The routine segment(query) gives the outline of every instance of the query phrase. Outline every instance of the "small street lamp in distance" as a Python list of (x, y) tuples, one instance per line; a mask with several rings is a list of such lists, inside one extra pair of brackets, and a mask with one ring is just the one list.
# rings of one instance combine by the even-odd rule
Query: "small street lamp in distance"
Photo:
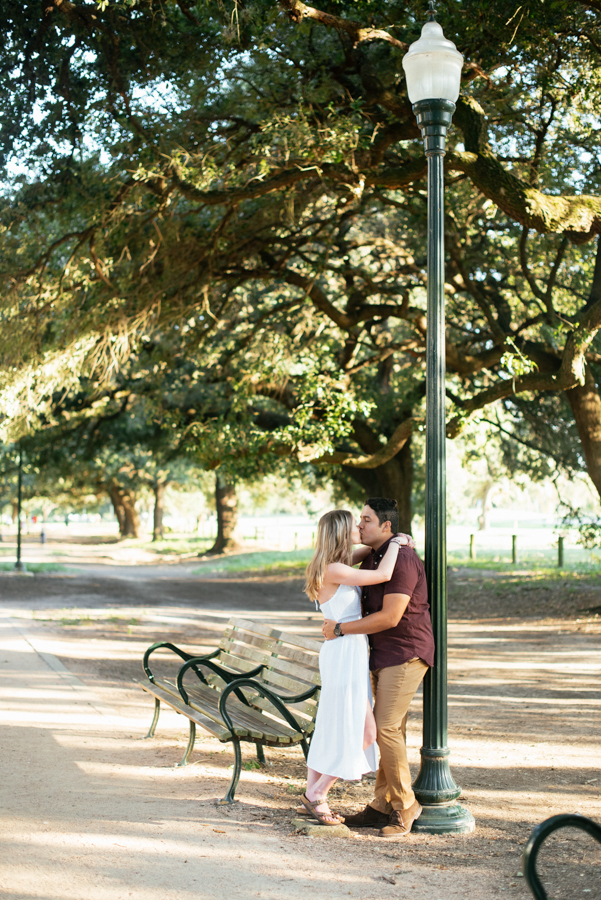
[(436, 651), (435, 665), (427, 672), (423, 688), (424, 713), (420, 771), (413, 787), (423, 812), (413, 825), (413, 831), (431, 833), (466, 833), (475, 830), (473, 814), (456, 803), (462, 791), (455, 783), (449, 768), (447, 690), (446, 479), (445, 378), (446, 374), (444, 292), (444, 170), (445, 140), (459, 94), (463, 57), (452, 42), (445, 39), (442, 28), (435, 20), (434, 1), (430, 0), (429, 20), (423, 26), (420, 40), (412, 44), (403, 60), (408, 92), (422, 135), (428, 163), (427, 310), (426, 458), (425, 563)]
[(13, 572), (21, 574), (32, 574), (27, 571), (26, 567), (21, 558), (22, 550), (22, 482), (23, 454), (21, 445), (19, 443), (18, 474), (17, 518), (17, 558)]

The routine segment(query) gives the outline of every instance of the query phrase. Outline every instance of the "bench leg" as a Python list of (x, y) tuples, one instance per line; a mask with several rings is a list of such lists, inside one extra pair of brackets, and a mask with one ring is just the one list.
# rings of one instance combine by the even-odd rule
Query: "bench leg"
[(263, 745), (257, 743), (256, 746), (257, 758), (258, 762), (262, 765), (266, 765), (266, 761), (264, 751)]
[(158, 722), (160, 711), (160, 698), (155, 698), (155, 706), (154, 715), (148, 732), (144, 739), (149, 739), (154, 737), (156, 729)]
[(189, 760), (190, 755), (194, 746), (196, 734), (196, 725), (191, 719), (189, 722), (190, 727), (189, 734), (189, 739), (187, 747), (184, 755), (181, 761), (177, 765), (178, 767), (182, 767), (187, 765)]
[(231, 781), (227, 792), (224, 798), (218, 802), (222, 805), (229, 804), (234, 802), (234, 796), (239, 780), (241, 771), (242, 761), (240, 742), (239, 738), (233, 737), (232, 743), (234, 752), (234, 769)]
[(304, 738), (300, 741), (301, 745), (301, 747), (306, 761), (308, 755), (309, 749), (309, 747), (306, 739)]

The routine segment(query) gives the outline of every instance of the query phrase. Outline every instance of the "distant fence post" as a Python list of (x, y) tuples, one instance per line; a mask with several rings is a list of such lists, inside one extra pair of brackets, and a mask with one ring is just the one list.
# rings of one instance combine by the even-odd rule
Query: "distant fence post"
[(558, 560), (557, 565), (560, 569), (564, 567), (564, 537), (559, 535), (558, 540)]
[(469, 552), (469, 559), (473, 561), (476, 557), (475, 540), (475, 535), (470, 533)]
[(513, 533), (512, 538), (512, 564), (517, 564), (518, 559), (517, 556), (517, 535)]

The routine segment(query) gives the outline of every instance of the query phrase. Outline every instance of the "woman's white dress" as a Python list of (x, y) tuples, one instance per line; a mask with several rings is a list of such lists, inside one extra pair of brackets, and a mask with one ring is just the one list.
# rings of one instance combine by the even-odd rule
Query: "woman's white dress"
[[(307, 762), (308, 767), (322, 774), (326, 774), (346, 780), (360, 780), (364, 773), (376, 770), (377, 766), (375, 742), (363, 751), (365, 721), (368, 701), (373, 703), (369, 675), (369, 649), (367, 635), (344, 635), (323, 643), (319, 658), (321, 690), (314, 734), (311, 741)], [(340, 585), (331, 599), (320, 605), (324, 617), (342, 623), (361, 619), (361, 596), (360, 587)]]

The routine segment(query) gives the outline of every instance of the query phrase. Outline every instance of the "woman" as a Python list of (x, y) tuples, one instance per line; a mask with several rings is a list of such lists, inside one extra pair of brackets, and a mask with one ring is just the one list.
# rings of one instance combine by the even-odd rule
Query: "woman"
[[(376, 731), (369, 678), (368, 642), (367, 635), (344, 635), (344, 639), (324, 642), (320, 652), (321, 694), (314, 732), (307, 760), (308, 769), (307, 788), (301, 800), (306, 809), (323, 825), (335, 825), (345, 820), (330, 811), (327, 801), (328, 791), (338, 778), (353, 781), (360, 780), (363, 774), (377, 769), (375, 747)], [(335, 510), (322, 516), (318, 525), (316, 548), (313, 558), (307, 567), (305, 592), (320, 608), (326, 618), (343, 623), (361, 618), (361, 587), (389, 581), (392, 575), (400, 544), (409, 540), (403, 535), (396, 535), (392, 540), (377, 570), (359, 570), (351, 567), (369, 553), (369, 548), (353, 551), (353, 544), (360, 543), (360, 534), (352, 514), (345, 510)]]

